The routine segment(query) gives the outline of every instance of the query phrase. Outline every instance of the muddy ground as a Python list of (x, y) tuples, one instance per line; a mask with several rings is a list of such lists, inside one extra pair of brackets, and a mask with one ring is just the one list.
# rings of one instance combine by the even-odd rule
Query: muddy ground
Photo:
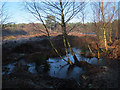
[[(27, 68), (26, 66), (22, 66), (23, 68), (19, 67), (21, 66), (16, 67), (16, 70), (12, 73), (8, 75), (7, 74), (3, 75), (2, 79), (2, 84), (3, 88), (118, 88), (119, 86), (119, 74), (120, 62), (117, 60), (111, 60), (109, 64), (108, 63), (110, 59), (108, 61), (108, 59), (106, 60), (107, 64), (106, 66), (95, 66), (85, 69), (86, 71), (84, 74), (80, 75), (81, 79), (81, 83), (79, 83), (72, 79), (64, 79), (54, 78), (49, 76), (48, 73), (43, 72), (43, 73), (36, 74), (32, 74), (25, 69)], [(10, 63), (21, 59), (22, 58), (26, 58), (26, 60), (31, 61), (32, 61), (36, 58), (36, 53), (40, 53), (39, 54), (42, 58), (42, 60), (45, 60), (49, 58), (50, 57), (56, 57), (58, 56), (53, 49), (50, 44), (47, 37), (45, 36), (37, 36), (35, 37), (27, 38), (23, 38), (16, 40), (7, 40), (3, 41), (2, 46), (2, 64), (3, 66)], [(84, 37), (69, 36), (68, 38), (72, 44), (72, 47), (80, 48), (86, 48), (87, 46), (85, 47), (86, 43), (84, 39), (86, 38)], [(59, 36), (53, 37), (51, 37), (51, 39), (55, 46), (59, 51), (61, 55), (65, 55), (64, 50), (63, 42), (61, 37), (63, 37), (60, 34)], [(90, 37), (90, 40), (95, 40), (95, 38), (94, 37)], [(32, 54), (35, 57), (31, 57)]]

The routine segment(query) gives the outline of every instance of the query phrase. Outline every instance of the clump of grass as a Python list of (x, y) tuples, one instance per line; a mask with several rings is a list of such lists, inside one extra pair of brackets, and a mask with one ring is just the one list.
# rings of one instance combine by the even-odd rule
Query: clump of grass
[(10, 36), (5, 38), (7, 40), (11, 40), (16, 38), (14, 36)]
[(12, 39), (16, 39), (13, 37), (11, 37), (10, 40)]
[(30, 34), (29, 36), (31, 36), (31, 37), (35, 35)]
[(89, 50), (85, 47), (83, 47), (79, 50), (81, 50), (80, 54), (83, 56), (85, 56), (85, 55), (88, 51)]

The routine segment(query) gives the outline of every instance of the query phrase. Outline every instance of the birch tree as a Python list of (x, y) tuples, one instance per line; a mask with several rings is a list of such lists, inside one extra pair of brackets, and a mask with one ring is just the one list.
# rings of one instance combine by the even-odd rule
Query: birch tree
[[(108, 49), (107, 44), (107, 28), (110, 23), (111, 23), (114, 18), (115, 12), (116, 14), (118, 10), (117, 9), (115, 2), (94, 2), (93, 5), (94, 6), (93, 10), (94, 16), (93, 14), (94, 21), (96, 28), (96, 32), (98, 32), (98, 34), (100, 33), (99, 32), (103, 31), (103, 36), (105, 51), (109, 50)], [(111, 29), (108, 30), (111, 32)], [(98, 36), (99, 39), (99, 35)]]
[[(76, 56), (74, 51), (73, 51), (70, 43), (67, 36), (68, 36), (66, 28), (66, 23), (67, 23), (74, 18), (77, 14), (81, 12), (85, 5), (85, 2), (75, 2), (75, 0), (71, 2), (72, 1), (66, 0), (64, 1), (60, 0), (56, 2), (48, 1), (42, 2), (38, 2), (34, 0), (31, 2), (25, 2), (25, 6), (28, 11), (41, 22), (42, 22), (42, 23), (46, 30), (46, 33), (49, 38), (49, 40), (52, 46), (56, 52), (63, 60), (67, 62), (71, 65), (75, 64), (73, 63), (77, 64), (79, 62)], [(65, 49), (67, 60), (66, 60), (60, 55), (58, 51), (54, 46), (51, 40), (50, 41), (50, 36), (48, 28), (46, 26), (45, 21), (44, 21), (47, 16), (47, 15), (51, 15), (55, 17), (57, 22), (58, 22), (62, 29), (61, 29), (62, 31), (63, 41)], [(74, 62), (71, 61), (68, 55), (68, 49), (66, 48), (69, 48), (74, 60)]]

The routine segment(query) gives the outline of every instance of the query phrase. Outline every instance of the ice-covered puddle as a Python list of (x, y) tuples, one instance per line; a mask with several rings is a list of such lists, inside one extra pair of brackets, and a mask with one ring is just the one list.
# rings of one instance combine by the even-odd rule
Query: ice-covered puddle
[(22, 67), (28, 66), (28, 68), (29, 66), (28, 71), (32, 73), (37, 73), (35, 69), (35, 63), (34, 62), (32, 63), (28, 63), (24, 61), (26, 60), (22, 59), (21, 60), (8, 64), (4, 66), (2, 66), (2, 75), (9, 74), (10, 74), (15, 70), (13, 69), (18, 68), (18, 65), (19, 64), (21, 64), (21, 66), (19, 66), (19, 67), (24, 68)]
[[(68, 64), (60, 58), (58, 57), (54, 58), (49, 58), (47, 61), (47, 62), (49, 66), (49, 68), (47, 72), (48, 72), (50, 76), (60, 78), (68, 79), (72, 78), (79, 81), (80, 74), (84, 73), (84, 70), (81, 68), (77, 66), (74, 66), (71, 70)], [(37, 67), (35, 62), (29, 63), (28, 63), (24, 61), (26, 60), (22, 59), (16, 62), (11, 63), (2, 67), (3, 71), (2, 69), (2, 75), (7, 74), (9, 74), (13, 72), (14, 68), (16, 68), (17, 63), (21, 63), (22, 65), (21, 67), (29, 66), (28, 67), (27, 71), (33, 73), (31, 74), (35, 74), (40, 73), (37, 71), (41, 71), (41, 73), (43, 69), (41, 69), (45, 67), (42, 65), (40, 65), (38, 69), (40, 70), (36, 70), (36, 66)], [(86, 58), (81, 56), (80, 53), (80, 49), (73, 48), (73, 50), (75, 53), (79, 61), (87, 61), (89, 63), (97, 65), (101, 65), (102, 64), (102, 60), (101, 58), (98, 63), (98, 60), (98, 59), (94, 57), (90, 59), (91, 58)], [(69, 55), (70, 59), (73, 63), (74, 62), (73, 58), (70, 52)], [(65, 60), (66, 58), (66, 56), (62, 56), (64, 57)]]
[(17, 63), (10, 63), (10, 64), (3, 66), (2, 67), (2, 75), (6, 74), (10, 74), (13, 70), (15, 68), (15, 64)]
[(49, 75), (53, 77), (62, 78), (68, 79), (73, 78), (77, 80), (79, 80), (79, 75), (83, 73), (84, 72), (82, 68), (76, 66), (71, 70), (69, 71), (68, 67), (69, 69), (69, 65), (65, 62), (59, 58), (49, 58), (49, 60), (48, 61), (53, 63), (50, 63), (50, 66)]
[[(49, 75), (53, 77), (62, 78), (68, 79), (73, 78), (78, 81), (79, 81), (80, 77), (80, 74), (84, 73), (84, 70), (81, 68), (77, 66), (73, 67), (72, 70), (69, 70), (69, 66), (71, 65), (68, 65), (65, 61), (60, 58), (49, 58), (48, 61), (50, 66)], [(94, 57), (92, 58), (86, 58), (81, 56), (80, 53), (80, 49), (73, 48), (73, 50), (75, 53), (79, 61), (87, 61), (89, 63), (97, 65), (101, 65), (102, 64), (102, 60), (101, 58), (98, 63), (98, 60), (98, 59)], [(73, 62), (74, 62), (73, 58), (71, 53), (69, 53), (70, 60)], [(67, 60), (65, 55), (64, 57), (63, 55), (64, 59), (66, 59)]]

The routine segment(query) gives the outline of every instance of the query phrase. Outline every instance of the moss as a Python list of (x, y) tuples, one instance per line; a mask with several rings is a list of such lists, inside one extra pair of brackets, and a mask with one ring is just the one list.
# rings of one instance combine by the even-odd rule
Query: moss
[(34, 62), (39, 65), (40, 65), (46, 61), (49, 57), (43, 53), (37, 52), (35, 53), (33, 53), (26, 57), (26, 59), (29, 63), (30, 60), (30, 62)]
[(49, 70), (50, 66), (46, 61), (44, 64), (44, 70), (43, 71), (45, 72)]
[(37, 53), (33, 55), (33, 58), (36, 64), (40, 65), (44, 63), (45, 63), (48, 58), (49, 57), (43, 54)]
[(34, 62), (36, 65), (36, 69), (39, 73), (39, 66), (41, 66), (41, 64), (44, 68), (43, 67), (43, 72), (45, 72), (49, 70), (49, 65), (47, 61), (49, 57), (44, 53), (38, 52), (34, 53), (33, 53), (26, 57), (26, 60), (29, 62)]

